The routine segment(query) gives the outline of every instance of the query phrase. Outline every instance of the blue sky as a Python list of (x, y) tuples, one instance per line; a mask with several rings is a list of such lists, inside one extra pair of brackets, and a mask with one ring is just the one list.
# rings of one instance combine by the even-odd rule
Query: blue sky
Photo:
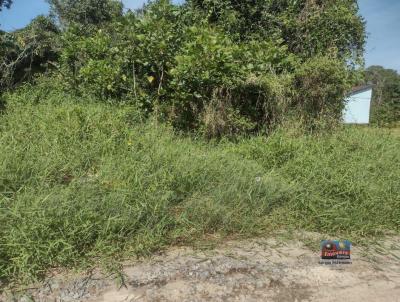
[[(381, 65), (385, 67), (400, 70), (400, 0), (359, 0), (360, 10), (367, 22), (368, 41), (366, 49), (366, 65)], [(7, 31), (17, 29), (26, 25), (31, 19), (40, 14), (46, 14), (48, 11), (48, 6), (44, 0), (14, 0), (14, 4), (10, 10), (5, 9), (0, 14), (0, 28)], [(142, 6), (145, 1), (141, 0), (123, 0), (126, 7), (134, 9)]]

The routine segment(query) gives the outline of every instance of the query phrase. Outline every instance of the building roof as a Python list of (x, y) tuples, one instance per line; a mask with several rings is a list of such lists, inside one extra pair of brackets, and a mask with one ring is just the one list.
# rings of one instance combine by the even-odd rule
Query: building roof
[(359, 93), (367, 91), (373, 88), (373, 85), (371, 84), (367, 85), (362, 85), (356, 86), (351, 89), (352, 90), (348, 92), (348, 96), (349, 96)]

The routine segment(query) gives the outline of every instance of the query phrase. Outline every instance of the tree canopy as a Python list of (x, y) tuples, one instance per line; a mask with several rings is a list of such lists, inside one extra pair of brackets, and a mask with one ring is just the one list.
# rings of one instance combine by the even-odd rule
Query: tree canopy
[(104, 23), (109, 22), (118, 16), (121, 16), (123, 7), (121, 1), (111, 0), (47, 0), (51, 7), (52, 12), (58, 19), (61, 25), (65, 27), (74, 23), (87, 26), (88, 25), (98, 25)]
[(10, 8), (11, 4), (12, 4), (12, 0), (0, 0), (0, 11), (4, 8), (2, 7)]
[(366, 82), (374, 85), (373, 101), (372, 106), (372, 122), (379, 124), (389, 124), (400, 121), (400, 76), (397, 71), (390, 69), (386, 69), (381, 66), (372, 66), (366, 69), (365, 74)]
[(190, 5), (204, 14), (209, 21), (220, 25), (227, 31), (242, 40), (257, 39), (283, 39), (291, 51), (303, 57), (311, 57), (319, 54), (323, 54), (332, 49), (336, 50), (340, 56), (357, 60), (362, 59), (365, 41), (365, 23), (363, 19), (358, 13), (358, 5), (356, 0), (333, 0), (327, 1), (305, 0), (225, 0), (189, 0)]
[[(339, 121), (345, 93), (358, 77), (356, 67), (362, 65), (365, 40), (365, 22), (359, 14), (357, 2), (353, 0), (285, 0), (281, 1), (273, 0), (188, 0), (185, 5), (175, 6), (168, 0), (151, 1), (141, 10), (124, 13), (120, 0), (49, 0), (54, 21), (44, 19), (18, 32), (5, 34), (2, 40), (3, 58), (7, 58), (6, 65), (15, 67), (7, 73), (8, 85), (14, 86), (43, 73), (61, 81), (67, 90), (81, 94), (90, 94), (101, 100), (124, 101), (129, 100), (147, 114), (153, 114), (180, 129), (199, 130), (210, 136), (265, 130), (293, 116), (310, 125), (321, 118)], [(27, 59), (19, 61), (21, 54)]]

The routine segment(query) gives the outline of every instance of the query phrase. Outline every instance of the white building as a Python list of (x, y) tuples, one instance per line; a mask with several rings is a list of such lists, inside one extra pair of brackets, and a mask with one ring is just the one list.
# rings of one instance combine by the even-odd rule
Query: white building
[(346, 105), (345, 109), (343, 113), (343, 119), (345, 124), (369, 124), (370, 118), (370, 112), (372, 96), (372, 85), (366, 86), (361, 86), (353, 88), (352, 92), (348, 96), (346, 100)]

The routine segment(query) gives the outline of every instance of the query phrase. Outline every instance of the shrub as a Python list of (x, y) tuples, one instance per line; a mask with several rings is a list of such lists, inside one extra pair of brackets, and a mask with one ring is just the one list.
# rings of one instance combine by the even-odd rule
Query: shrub
[(54, 63), (58, 58), (58, 36), (59, 30), (49, 17), (37, 16), (26, 28), (10, 33), (0, 33), (0, 89), (3, 90), (11, 88), (26, 81), (31, 79), (34, 75), (48, 71), (48, 61)]
[(171, 85), (174, 92), (171, 101), (173, 103), (166, 108), (170, 111), (169, 115), (175, 125), (188, 129), (193, 129), (199, 125), (199, 118), (206, 106), (210, 103), (212, 98), (220, 97), (223, 92), (232, 89), (242, 76), (242, 70), (238, 64), (239, 60), (237, 56), (238, 52), (238, 46), (233, 44), (230, 39), (217, 31), (212, 29), (204, 29), (197, 27), (187, 29), (185, 41), (180, 52), (176, 57), (176, 67), (170, 71), (173, 78)]
[(301, 57), (291, 53), (285, 39), (255, 39), (238, 42), (234, 36), (228, 35), (220, 26), (211, 26), (186, 7), (182, 9), (172, 5), (167, 1), (158, 1), (150, 4), (140, 14), (130, 14), (84, 37), (72, 27), (65, 33), (61, 64), (65, 79), (71, 87), (83, 93), (90, 92), (102, 100), (132, 98), (144, 112), (153, 113), (158, 119), (169, 122), (178, 129), (189, 131), (199, 130), (209, 137), (247, 133), (274, 128), (281, 122), (297, 116), (304, 124), (314, 127), (318, 120), (324, 120), (328, 126), (340, 120), (344, 102), (344, 95), (351, 83), (351, 71), (337, 51), (331, 50), (326, 56), (315, 56), (303, 62)]
[(340, 122), (345, 103), (344, 102), (345, 95), (351, 86), (351, 80), (345, 64), (341, 61), (328, 56), (323, 57), (316, 57), (307, 61), (303, 64), (295, 71), (293, 81), (294, 86), (292, 90), (293, 96), (293, 104), (301, 119), (304, 119), (305, 124), (314, 125), (314, 121), (325, 120), (329, 123)]
[(180, 20), (180, 13), (176, 7), (164, 1), (150, 5), (142, 17), (138, 18), (135, 14), (131, 13), (118, 20), (84, 36), (81, 35), (79, 27), (71, 27), (63, 34), (63, 49), (61, 59), (61, 68), (69, 85), (77, 88), (83, 92), (89, 91), (101, 99), (106, 100), (110, 98), (119, 99), (127, 95), (134, 97), (145, 111), (153, 111), (154, 103), (166, 94), (167, 84), (169, 80), (169, 71), (173, 65), (175, 54), (180, 44), (181, 34), (179, 29), (182, 25), (175, 19)]
[(236, 41), (250, 41), (255, 40), (266, 41), (284, 40), (290, 51), (303, 59), (308, 59), (318, 55), (323, 55), (333, 48), (338, 50), (337, 56), (352, 63), (359, 62), (362, 57), (365, 44), (365, 23), (363, 19), (358, 13), (358, 5), (356, 0), (315, 1), (303, 0), (292, 1), (284, 0), (262, 0), (244, 1), (222, 0), (188, 0), (190, 7), (204, 17), (209, 23), (219, 25), (231, 37)]
[(111, 21), (117, 17), (122, 16), (123, 7), (121, 2), (113, 0), (47, 0), (51, 7), (53, 15), (57, 16), (59, 22), (65, 27), (72, 24), (76, 24), (80, 25), (82, 30), (89, 26), (97, 26)]
[(380, 66), (372, 66), (364, 71), (365, 81), (369, 84), (374, 84), (371, 112), (371, 123), (382, 126), (395, 126), (400, 120), (400, 76), (397, 71), (384, 68)]

